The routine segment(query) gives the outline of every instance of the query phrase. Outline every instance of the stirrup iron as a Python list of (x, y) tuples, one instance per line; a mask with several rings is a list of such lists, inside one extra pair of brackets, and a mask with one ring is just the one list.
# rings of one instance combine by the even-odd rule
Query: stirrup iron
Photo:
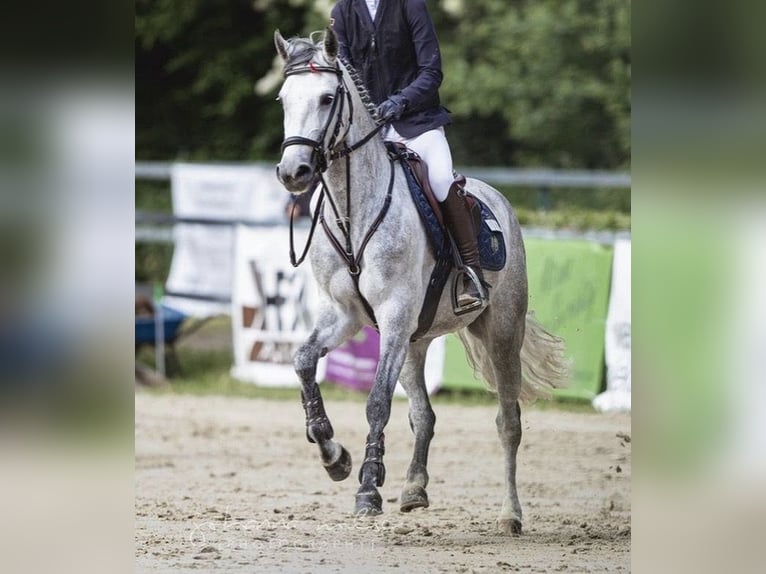
[[(482, 282), (475, 271), (469, 266), (465, 266), (461, 268), (458, 268), (453, 276), (452, 285), (452, 298), (453, 312), (457, 315), (461, 315), (478, 309), (482, 309), (486, 307), (488, 303), (488, 294)], [(458, 300), (463, 283), (462, 279), (466, 275), (475, 285), (479, 294), (479, 299), (471, 303), (460, 306)]]

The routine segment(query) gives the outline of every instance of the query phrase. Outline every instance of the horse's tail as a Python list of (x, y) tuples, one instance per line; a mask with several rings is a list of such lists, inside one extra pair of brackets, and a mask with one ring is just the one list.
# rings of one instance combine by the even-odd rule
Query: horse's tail
[(567, 387), (570, 383), (572, 360), (565, 357), (565, 344), (563, 339), (547, 331), (535, 318), (534, 312), (529, 311), (526, 316), (526, 326), (524, 340), (521, 351), (522, 373), (522, 381), (521, 400), (529, 400), (540, 397), (549, 397), (552, 389)]
[[(571, 360), (565, 357), (565, 345), (563, 339), (548, 332), (535, 318), (534, 312), (530, 311), (526, 316), (525, 335), (520, 355), (522, 366), (522, 386), (519, 397), (523, 402), (541, 398), (548, 398), (552, 389), (567, 387), (570, 382)], [(458, 334), (466, 350), (466, 354), (469, 364), (477, 375), (481, 375), (491, 391), (496, 392), (494, 372), (488, 354), (478, 340), (465, 334), (465, 330), (460, 330)]]

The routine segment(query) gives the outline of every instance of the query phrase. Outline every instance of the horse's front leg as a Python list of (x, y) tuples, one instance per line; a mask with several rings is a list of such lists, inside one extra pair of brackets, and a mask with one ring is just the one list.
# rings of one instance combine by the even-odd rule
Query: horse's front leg
[(339, 313), (334, 307), (328, 306), (320, 310), (315, 328), (306, 342), (299, 347), (294, 357), (294, 367), (302, 385), (301, 397), (306, 417), (306, 435), (309, 442), (318, 444), (322, 462), (332, 480), (339, 481), (347, 478), (351, 471), (352, 463), (349, 453), (342, 445), (332, 440), (334, 433), (331, 423), (326, 413), (319, 387), (316, 381), (316, 372), (318, 360), (328, 352), (343, 343), (359, 330), (361, 324), (353, 317)]
[(356, 495), (355, 515), (376, 515), (382, 513), (382, 499), (377, 487), (384, 485), (385, 469), (383, 458), (385, 452), (383, 431), (390, 417), (392, 397), (408, 348), (408, 333), (404, 327), (409, 322), (403, 317), (398, 316), (392, 320), (381, 321), (381, 352), (374, 385), (368, 397), (366, 412), (369, 429), (365, 452), (365, 458), (359, 473), (360, 487)]
[(430, 443), (433, 436), (436, 417), (430, 403), (426, 387), (424, 371), (427, 351), (431, 340), (421, 340), (410, 344), (409, 351), (399, 379), (409, 398), (409, 418), (410, 426), (415, 436), (415, 441), (413, 457), (407, 473), (407, 478), (400, 499), (400, 511), (408, 512), (416, 508), (424, 508), (429, 506), (426, 490), (429, 479), (427, 468), (428, 455)]

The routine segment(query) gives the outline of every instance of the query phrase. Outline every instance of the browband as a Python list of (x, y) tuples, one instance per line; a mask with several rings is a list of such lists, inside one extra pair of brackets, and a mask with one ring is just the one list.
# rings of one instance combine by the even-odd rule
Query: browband
[(339, 66), (329, 66), (317, 65), (310, 61), (308, 65), (293, 66), (284, 70), (284, 77), (302, 73), (307, 73), (330, 72), (342, 77), (342, 72)]

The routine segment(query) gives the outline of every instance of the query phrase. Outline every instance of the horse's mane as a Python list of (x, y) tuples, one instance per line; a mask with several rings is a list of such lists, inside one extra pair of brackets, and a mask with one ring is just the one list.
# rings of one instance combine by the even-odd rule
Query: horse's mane
[(359, 73), (349, 61), (342, 57), (340, 57), (340, 61), (346, 69), (354, 84), (368, 112), (375, 122), (380, 122), (380, 118), (378, 114), (377, 107), (373, 101), (370, 94)]
[[(298, 37), (292, 38), (287, 42), (287, 59), (284, 69), (286, 72), (293, 68), (308, 65), (317, 53), (321, 53), (322, 41), (315, 41), (311, 38), (318, 32), (313, 32), (309, 38), (302, 38)], [(375, 103), (373, 102), (370, 94), (362, 79), (360, 74), (348, 60), (339, 55), (339, 60), (348, 73), (355, 86), (366, 109), (375, 122), (380, 121)]]

